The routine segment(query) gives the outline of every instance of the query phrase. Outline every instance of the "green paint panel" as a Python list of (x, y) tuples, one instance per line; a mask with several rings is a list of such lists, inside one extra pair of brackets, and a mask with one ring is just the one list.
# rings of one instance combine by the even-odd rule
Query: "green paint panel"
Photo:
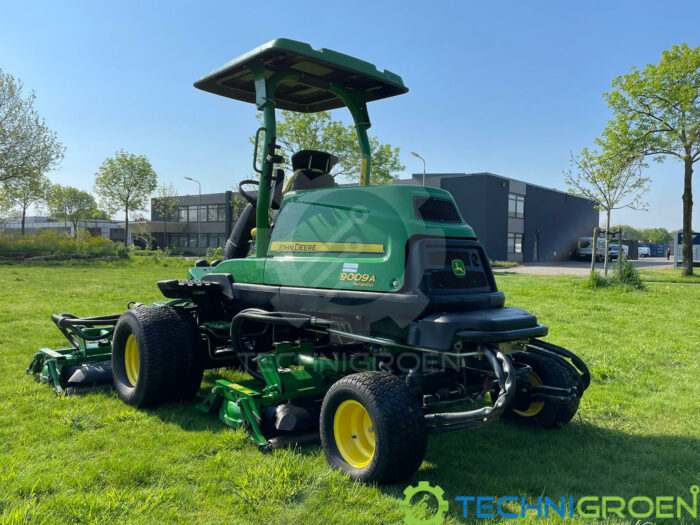
[(227, 260), (214, 267), (191, 268), (189, 271), (188, 279), (199, 280), (205, 275), (209, 273), (229, 273), (233, 276), (234, 282), (240, 282), (256, 284), (263, 284), (263, 279), (264, 259), (251, 257), (247, 258)]
[(351, 93), (362, 93), (363, 101), (368, 102), (402, 94), (408, 91), (400, 76), (386, 70), (381, 71), (373, 64), (342, 53), (326, 49), (313, 49), (309, 44), (288, 39), (280, 38), (264, 44), (216, 69), (193, 84), (196, 88), (226, 97), (256, 104), (256, 93), (254, 69), (263, 66), (266, 80), (280, 72), (293, 73), (297, 78), (284, 80), (275, 91), (274, 99), (276, 108), (308, 113), (345, 107), (345, 102), (330, 88), (337, 87)]
[(409, 185), (366, 186), (346, 187), (288, 193), (276, 220), (266, 263), (264, 280), (265, 284), (372, 291), (396, 291), (403, 285), (406, 243), (410, 237), (420, 235), (440, 237), (475, 238), (473, 230), (464, 222), (450, 223), (423, 220), (416, 217), (414, 198), (434, 197), (454, 202), (450, 194), (442, 189)]

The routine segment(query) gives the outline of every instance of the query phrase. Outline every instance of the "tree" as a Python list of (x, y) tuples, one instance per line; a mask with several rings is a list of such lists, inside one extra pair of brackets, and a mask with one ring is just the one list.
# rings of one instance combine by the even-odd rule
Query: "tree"
[(613, 230), (619, 230), (621, 229), (624, 233), (626, 239), (633, 240), (644, 240), (644, 230), (636, 228), (632, 226), (623, 224), (621, 225), (616, 225), (612, 226)]
[(34, 108), (35, 96), (33, 92), (23, 97), (23, 84), (11, 75), (4, 73), (0, 68), (0, 183), (24, 176), (28, 172), (44, 173), (56, 167), (63, 157), (64, 148), (57, 138), (56, 133), (50, 130)]
[(652, 228), (648, 229), (644, 229), (642, 233), (644, 240), (647, 240), (655, 244), (663, 244), (671, 242), (673, 238), (672, 234), (668, 230), (664, 228)]
[(6, 180), (4, 184), (5, 192), (3, 197), (6, 203), (6, 207), (13, 208), (19, 208), (21, 219), (21, 235), (25, 234), (26, 213), (29, 207), (41, 201), (45, 200), (50, 183), (49, 179), (33, 168), (28, 168), (28, 171), (21, 175)]
[(100, 167), (96, 174), (95, 189), (105, 207), (112, 213), (123, 210), (125, 214), (125, 244), (128, 244), (129, 222), (129, 212), (146, 209), (149, 197), (157, 187), (157, 175), (148, 159), (145, 155), (135, 155), (127, 152), (122, 149), (115, 153), (114, 158), (107, 158)]
[[(596, 204), (596, 208), (606, 213), (606, 232), (610, 231), (611, 216), (612, 210), (624, 208), (644, 209), (646, 205), (641, 200), (642, 193), (646, 191), (649, 179), (641, 176), (642, 163), (640, 157), (626, 157), (616, 152), (583, 149), (579, 155), (571, 154), (570, 169), (564, 172), (565, 180), (571, 193), (593, 200)], [(604, 264), (604, 273), (607, 277), (609, 235), (606, 233)]]
[(683, 275), (693, 275), (692, 240), (692, 186), (693, 164), (700, 159), (700, 47), (691, 48), (686, 44), (672, 46), (670, 50), (663, 51), (659, 64), (649, 64), (642, 72), (633, 68), (631, 73), (616, 77), (612, 83), (613, 91), (604, 95), (615, 116), (608, 124), (604, 133), (606, 141), (617, 149), (635, 155), (651, 156), (660, 163), (666, 157), (673, 157), (684, 164), (683, 218)]
[(172, 183), (166, 185), (164, 184), (159, 187), (156, 193), (156, 197), (153, 201), (153, 207), (163, 220), (164, 232), (164, 247), (167, 247), (167, 221), (172, 220), (172, 216), (179, 204), (178, 193), (176, 189)]
[(621, 225), (617, 226), (613, 226), (613, 229), (622, 229), (626, 234), (626, 238), (633, 240), (637, 240), (641, 242), (650, 242), (656, 244), (664, 244), (669, 242), (672, 240), (672, 236), (667, 229), (661, 227), (653, 228), (637, 228), (627, 225)]
[(48, 197), (47, 201), (50, 214), (55, 218), (63, 220), (67, 222), (71, 222), (73, 226), (74, 235), (77, 239), (78, 226), (80, 221), (92, 218), (98, 213), (96, 201), (93, 196), (89, 193), (70, 186), (62, 186), (57, 184), (52, 186), (48, 193)]
[[(330, 112), (300, 113), (282, 110), (281, 115), (282, 119), (277, 126), (277, 142), (285, 152), (285, 167), (291, 171), (291, 155), (301, 149), (308, 149), (326, 151), (337, 156), (339, 161), (330, 173), (336, 177), (342, 177), (352, 181), (360, 181), (361, 156), (354, 126), (345, 126), (341, 121), (332, 121)], [(372, 158), (371, 171), (371, 184), (390, 184), (405, 167), (399, 162), (399, 148), (393, 148), (388, 144), (381, 144), (376, 137), (369, 137)]]

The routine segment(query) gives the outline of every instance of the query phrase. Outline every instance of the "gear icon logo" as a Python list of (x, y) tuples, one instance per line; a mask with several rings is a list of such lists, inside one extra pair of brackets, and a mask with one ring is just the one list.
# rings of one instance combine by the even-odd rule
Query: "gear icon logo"
[[(399, 504), (399, 509), (403, 511), (405, 515), (404, 520), (407, 525), (440, 525), (444, 522), (445, 514), (449, 508), (448, 501), (443, 499), (444, 494), (444, 490), (438, 486), (431, 487), (428, 481), (420, 481), (417, 486), (408, 486), (404, 491), (405, 498)], [(432, 498), (436, 501), (436, 506), (429, 505)], [(414, 500), (417, 494), (422, 494), (422, 498)]]

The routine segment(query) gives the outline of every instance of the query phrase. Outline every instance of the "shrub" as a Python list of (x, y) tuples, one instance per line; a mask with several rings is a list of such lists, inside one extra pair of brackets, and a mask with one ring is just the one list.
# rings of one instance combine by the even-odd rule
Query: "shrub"
[(644, 284), (637, 269), (636, 269), (631, 261), (625, 260), (622, 264), (612, 275), (609, 279), (611, 284), (623, 286), (630, 288), (640, 290), (645, 288)]
[(514, 261), (507, 261), (491, 260), (490, 263), (493, 268), (511, 268), (519, 265), (519, 263)]
[(208, 259), (211, 258), (221, 258), (222, 256), (223, 250), (222, 246), (215, 249), (211, 247), (208, 247), (206, 252), (206, 256)]
[(631, 261), (625, 260), (622, 264), (621, 269), (617, 269), (607, 278), (596, 271), (591, 272), (588, 278), (585, 282), (585, 286), (589, 288), (601, 288), (614, 286), (637, 290), (643, 290), (645, 287), (642, 281), (639, 273)]
[(92, 255), (97, 256), (114, 255), (116, 247), (113, 242), (101, 236), (93, 237), (87, 232), (81, 232), (76, 240), (63, 232), (48, 231), (35, 235), (20, 236), (8, 234), (0, 234), (0, 256), (19, 256), (28, 257), (46, 255), (55, 255), (61, 257), (77, 255)]
[(589, 276), (585, 283), (586, 287), (593, 288), (601, 288), (606, 287), (610, 285), (609, 281), (602, 275), (596, 271), (592, 271)]
[(128, 258), (129, 256), (129, 251), (127, 246), (126, 246), (122, 243), (118, 243), (115, 248), (115, 255), (121, 258)]

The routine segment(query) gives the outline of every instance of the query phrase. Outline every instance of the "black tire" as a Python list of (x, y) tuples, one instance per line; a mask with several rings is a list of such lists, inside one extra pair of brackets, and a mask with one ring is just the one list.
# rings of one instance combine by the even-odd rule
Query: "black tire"
[[(165, 307), (136, 307), (121, 315), (116, 325), (112, 345), (112, 365), (114, 385), (119, 397), (126, 403), (135, 407), (156, 406), (161, 403), (191, 399), (198, 393), (201, 384), (203, 372), (201, 341), (198, 328), (192, 316), (181, 308)], [(136, 384), (132, 384), (128, 374), (125, 356), (127, 343), (131, 335), (134, 336), (138, 351), (138, 368)]]
[[(427, 442), (426, 424), (419, 401), (411, 393), (404, 381), (392, 374), (381, 372), (367, 372), (349, 375), (334, 383), (324, 397), (320, 417), (320, 437), (328, 463), (334, 468), (341, 469), (353, 479), (365, 482), (397, 483), (405, 480), (415, 473), (423, 461)], [(361, 467), (351, 465), (340, 452), (334, 427), (337, 411), (345, 401), (354, 401), (360, 404), (369, 415), (374, 442), (374, 446), (369, 463)]]
[[(577, 398), (567, 403), (557, 403), (549, 401), (538, 401), (530, 404), (519, 396), (529, 396), (529, 394), (522, 392), (518, 389), (513, 401), (504, 413), (504, 417), (523, 425), (536, 426), (547, 428), (559, 428), (568, 423), (575, 416), (581, 399)], [(578, 380), (568, 368), (555, 359), (533, 353), (519, 353), (512, 356), (512, 360), (517, 364), (528, 365), (532, 368), (531, 381), (534, 385), (539, 381), (546, 386), (568, 388), (578, 385)], [(528, 407), (522, 411), (512, 408), (512, 404)]]

